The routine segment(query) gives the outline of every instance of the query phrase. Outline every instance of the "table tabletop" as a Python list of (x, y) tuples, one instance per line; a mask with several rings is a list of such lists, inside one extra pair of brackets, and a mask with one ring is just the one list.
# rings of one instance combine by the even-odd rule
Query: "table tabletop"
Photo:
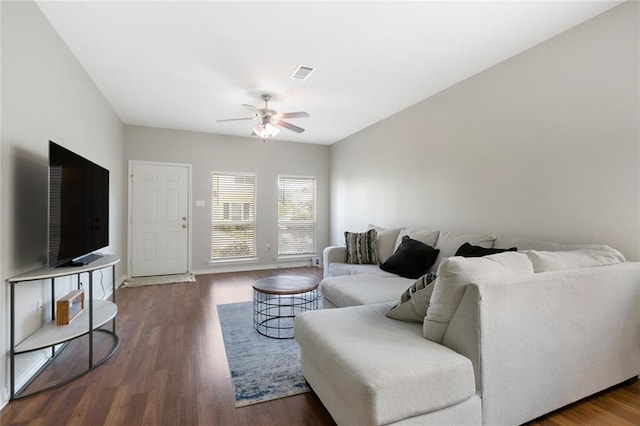
[(253, 284), (253, 289), (258, 292), (263, 293), (280, 295), (299, 294), (314, 290), (318, 287), (318, 280), (315, 278), (307, 276), (295, 275), (279, 275), (258, 279)]

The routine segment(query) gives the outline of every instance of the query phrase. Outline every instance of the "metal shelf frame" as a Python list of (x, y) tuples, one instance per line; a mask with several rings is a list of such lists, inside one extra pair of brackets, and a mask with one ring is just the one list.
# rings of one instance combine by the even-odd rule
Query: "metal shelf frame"
[[(115, 265), (120, 261), (116, 255), (102, 255), (101, 258), (87, 265), (56, 268), (49, 268), (45, 267), (34, 270), (9, 278), (11, 311), (10, 312), (10, 346), (10, 371), (11, 379), (10, 400), (28, 397), (61, 386), (79, 378), (108, 361), (116, 352), (120, 344), (120, 338), (116, 332), (116, 317), (117, 313), (115, 275)], [(23, 282), (39, 280), (50, 280), (51, 290), (51, 309), (52, 317), (50, 321), (20, 342), (16, 343), (15, 318), (15, 300), (16, 286)], [(27, 393), (23, 393), (43, 371), (47, 369), (54, 359), (62, 353), (69, 342), (88, 334), (88, 348), (89, 352), (87, 368), (79, 373), (45, 387)], [(88, 307), (69, 325), (56, 325), (55, 317), (56, 311), (56, 298), (55, 294), (56, 278), (77, 276), (77, 285), (80, 289), (80, 277), (81, 273), (88, 273), (89, 280), (88, 287)], [(16, 389), (15, 357), (18, 355), (49, 348), (51, 353), (46, 362), (20, 389)], [(93, 298), (93, 271), (111, 267), (112, 274), (112, 301)], [(110, 334), (114, 341), (112, 346), (100, 360), (94, 360), (94, 335), (97, 332)], [(109, 322), (113, 322), (111, 330), (100, 328)], [(62, 346), (56, 350), (57, 345)]]

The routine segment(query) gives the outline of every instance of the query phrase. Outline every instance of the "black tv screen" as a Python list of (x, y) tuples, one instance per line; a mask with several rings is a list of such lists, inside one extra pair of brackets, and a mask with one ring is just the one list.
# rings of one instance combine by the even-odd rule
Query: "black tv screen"
[(67, 266), (89, 263), (81, 258), (109, 244), (109, 171), (79, 155), (51, 141), (49, 145), (48, 232), (48, 267)]

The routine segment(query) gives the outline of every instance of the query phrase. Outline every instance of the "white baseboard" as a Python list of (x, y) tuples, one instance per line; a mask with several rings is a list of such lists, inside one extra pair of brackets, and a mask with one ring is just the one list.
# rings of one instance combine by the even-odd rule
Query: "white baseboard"
[(0, 393), (0, 411), (8, 404), (9, 400), (9, 392), (7, 388), (4, 388)]
[[(16, 375), (15, 380), (15, 390), (17, 391), (27, 384), (50, 359), (49, 354), (50, 349), (45, 349), (29, 354), (23, 354), (19, 356), (28, 359), (20, 359), (20, 365), (16, 365), (16, 370), (19, 370)], [(9, 399), (8, 390), (4, 388), (3, 393), (3, 400), (6, 391), (7, 403)]]
[(237, 264), (221, 265), (205, 269), (192, 270), (193, 275), (199, 275), (221, 273), (250, 271), (279, 269), (301, 267), (308, 267), (312, 266), (309, 259), (275, 264), (260, 265), (256, 264), (251, 265), (245, 264)]
[(116, 289), (120, 287), (124, 282), (124, 281), (128, 279), (129, 278), (125, 275), (124, 275), (120, 277), (116, 280)]

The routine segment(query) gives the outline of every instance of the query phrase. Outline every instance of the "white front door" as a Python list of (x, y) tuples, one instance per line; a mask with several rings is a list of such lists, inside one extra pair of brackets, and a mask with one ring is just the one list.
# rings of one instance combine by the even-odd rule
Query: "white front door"
[(178, 164), (172, 165), (134, 162), (131, 166), (130, 186), (131, 194), (131, 273), (132, 277), (143, 276), (188, 273), (189, 217), (189, 190), (190, 166)]

